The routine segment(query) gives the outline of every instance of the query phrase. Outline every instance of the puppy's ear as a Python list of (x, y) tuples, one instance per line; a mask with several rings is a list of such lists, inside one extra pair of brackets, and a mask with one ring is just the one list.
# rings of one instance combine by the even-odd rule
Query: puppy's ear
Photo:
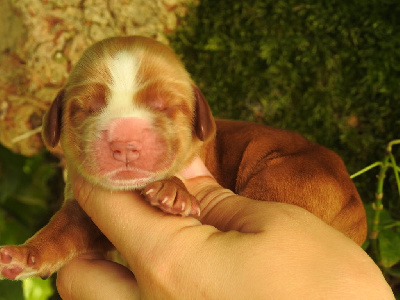
[(44, 115), (42, 125), (42, 138), (46, 146), (49, 150), (56, 147), (58, 143), (60, 138), (62, 117), (62, 104), (64, 96), (64, 89), (62, 89), (57, 95), (46, 114)]
[(214, 137), (216, 131), (216, 127), (214, 119), (210, 108), (204, 96), (200, 90), (197, 86), (193, 85), (193, 89), (196, 103), (195, 110), (194, 127), (194, 131), (197, 137), (202, 141), (206, 141)]

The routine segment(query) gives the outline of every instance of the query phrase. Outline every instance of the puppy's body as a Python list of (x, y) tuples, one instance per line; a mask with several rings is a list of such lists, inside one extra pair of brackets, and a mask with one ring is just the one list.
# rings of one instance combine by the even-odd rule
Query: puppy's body
[(303, 207), (360, 244), (365, 240), (366, 232), (366, 225), (365, 212), (356, 189), (350, 178), (343, 162), (337, 154), (326, 148), (309, 141), (297, 133), (248, 122), (224, 120), (216, 120), (217, 128), (216, 139), (212, 140), (205, 148), (205, 164), (220, 184), (236, 193), (253, 199), (289, 203)]
[[(366, 229), (365, 214), (361, 201), (341, 159), (332, 151), (313, 143), (294, 133), (246, 122), (221, 120), (214, 122), (209, 107), (200, 91), (195, 85), (179, 60), (170, 49), (152, 40), (140, 37), (111, 38), (98, 43), (87, 50), (71, 74), (67, 84), (54, 101), (44, 120), (43, 138), (48, 148), (52, 149), (60, 142), (64, 152), (68, 168), (74, 168), (93, 184), (116, 190), (141, 189), (146, 200), (168, 213), (187, 215), (198, 215), (200, 211), (199, 203), (185, 188), (176, 176), (197, 154), (205, 161), (206, 165), (221, 185), (247, 197), (257, 200), (285, 202), (301, 206), (310, 211), (360, 244), (365, 240)], [(45, 227), (23, 245), (0, 247), (0, 263), (1, 277), (12, 279), (21, 279), (33, 276), (47, 277), (72, 258), (80, 254), (91, 251), (108, 251), (112, 246), (74, 200), (69, 182), (67, 182), (64, 205)]]

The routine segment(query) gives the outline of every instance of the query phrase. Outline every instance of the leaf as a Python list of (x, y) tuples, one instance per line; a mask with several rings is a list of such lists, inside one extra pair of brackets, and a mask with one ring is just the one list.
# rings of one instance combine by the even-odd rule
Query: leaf
[(382, 230), (378, 237), (379, 241), (379, 245), (381, 256), (382, 265), (387, 268), (391, 267), (400, 261), (400, 233), (390, 230)]
[(26, 239), (32, 235), (32, 229), (27, 227), (22, 224), (18, 220), (11, 216), (7, 216), (4, 212), (0, 210), (0, 245), (4, 245), (17, 244), (23, 243)]
[(0, 296), (0, 300), (12, 300), (23, 299), (22, 288), (22, 282), (18, 281), (13, 281), (4, 280), (0, 281), (0, 289), (1, 293)]
[[(392, 224), (396, 222), (395, 221), (391, 216), (389, 211), (385, 208), (383, 208), (380, 212), (379, 224), (379, 228), (380, 230), (384, 228), (384, 227)], [(372, 222), (374, 218), (374, 215), (375, 211), (372, 207), (372, 202), (368, 204), (364, 205), (366, 212), (367, 216), (367, 220), (368, 230), (370, 231), (372, 226)]]
[(394, 277), (400, 278), (400, 266), (398, 265), (393, 266), (392, 268), (384, 270), (388, 273), (386, 274), (389, 274)]
[(52, 288), (51, 279), (43, 280), (39, 278), (32, 278), (24, 280), (23, 281), (22, 285), (23, 289), (23, 295), (25, 300), (46, 300), (50, 298), (54, 293), (54, 289)]
[(24, 161), (24, 157), (16, 155), (4, 147), (0, 146), (0, 203), (4, 202), (7, 197), (8, 197), (16, 191), (22, 180), (23, 173), (22, 172)]
[(55, 175), (57, 170), (55, 164), (51, 162), (45, 152), (31, 157), (26, 157), (13, 153), (0, 145), (0, 244), (10, 244), (20, 243), (30, 236), (38, 229), (46, 223), (50, 216), (51, 210), (50, 202), (58, 199), (56, 188), (59, 188), (58, 185), (50, 185), (51, 180), (55, 180)]

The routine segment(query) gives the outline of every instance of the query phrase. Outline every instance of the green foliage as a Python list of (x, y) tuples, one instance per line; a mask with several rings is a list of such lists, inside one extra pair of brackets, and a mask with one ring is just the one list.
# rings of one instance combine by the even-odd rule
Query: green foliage
[(42, 226), (45, 218), (50, 216), (50, 212), (48, 206), (51, 192), (48, 186), (48, 181), (55, 176), (55, 167), (49, 164), (43, 155), (28, 158), (14, 154), (0, 146), (0, 244), (11, 244), (22, 243)]
[[(56, 177), (56, 168), (45, 154), (38, 155), (33, 157), (25, 157), (12, 153), (5, 148), (0, 146), (0, 245), (9, 244), (21, 244), (47, 222), (54, 210), (54, 206), (57, 205), (55, 200), (60, 196), (59, 192), (52, 190), (49, 185)], [(0, 299), (47, 299), (53, 292), (49, 281), (30, 281), (22, 283), (18, 282), (0, 281)], [(43, 298), (37, 298), (37, 294), (41, 294)], [(54, 201), (52, 205), (50, 201)]]
[(32, 279), (27, 279), (23, 281), (23, 292), (24, 300), (46, 300), (53, 295), (54, 292), (51, 281), (50, 279), (44, 280), (43, 280), (39, 278), (30, 278)]
[(398, 196), (400, 196), (400, 167), (397, 165), (395, 156), (393, 154), (393, 146), (400, 145), (400, 139), (389, 142), (385, 149), (385, 152), (382, 161), (377, 162), (352, 175), (352, 179), (377, 167), (381, 168), (377, 177), (375, 197), (375, 201), (371, 204), (366, 205), (366, 209), (367, 215), (369, 238), (364, 246), (370, 253), (373, 258), (382, 269), (389, 282), (397, 282), (400, 277), (400, 221), (394, 219), (388, 210), (384, 207), (383, 202), (384, 195), (383, 191), (389, 169), (393, 171), (397, 188)]
[[(378, 247), (377, 252), (371, 254), (378, 263), (384, 268), (390, 268), (394, 266), (400, 262), (400, 235), (398, 231), (400, 227), (400, 222), (393, 219), (387, 209), (383, 208), (381, 212), (380, 217), (378, 228), (378, 232), (376, 238), (378, 243), (377, 244)], [(368, 226), (370, 234), (372, 230), (372, 221), (374, 217), (376, 210), (373, 209), (372, 204), (368, 204), (366, 207), (368, 222)], [(368, 239), (368, 244), (366, 248), (371, 245), (371, 241)]]
[(6, 300), (23, 299), (22, 284), (22, 282), (18, 281), (6, 281), (2, 280), (4, 281), (0, 281), (0, 300)]
[(400, 260), (400, 236), (398, 233), (391, 230), (382, 230), (379, 235), (379, 245), (380, 249), (381, 261), (383, 267), (388, 268), (392, 267), (397, 264)]

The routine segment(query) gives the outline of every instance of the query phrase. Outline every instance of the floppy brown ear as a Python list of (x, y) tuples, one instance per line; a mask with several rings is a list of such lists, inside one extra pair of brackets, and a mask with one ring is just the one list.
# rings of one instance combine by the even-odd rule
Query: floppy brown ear
[(44, 115), (42, 125), (42, 138), (47, 148), (50, 149), (55, 148), (59, 142), (61, 130), (62, 106), (64, 95), (64, 89), (62, 89), (57, 95), (46, 114)]
[(194, 130), (197, 137), (202, 141), (206, 141), (214, 137), (216, 131), (216, 127), (214, 119), (210, 108), (204, 96), (200, 90), (197, 86), (193, 85), (193, 89), (195, 97), (196, 104), (195, 109)]

